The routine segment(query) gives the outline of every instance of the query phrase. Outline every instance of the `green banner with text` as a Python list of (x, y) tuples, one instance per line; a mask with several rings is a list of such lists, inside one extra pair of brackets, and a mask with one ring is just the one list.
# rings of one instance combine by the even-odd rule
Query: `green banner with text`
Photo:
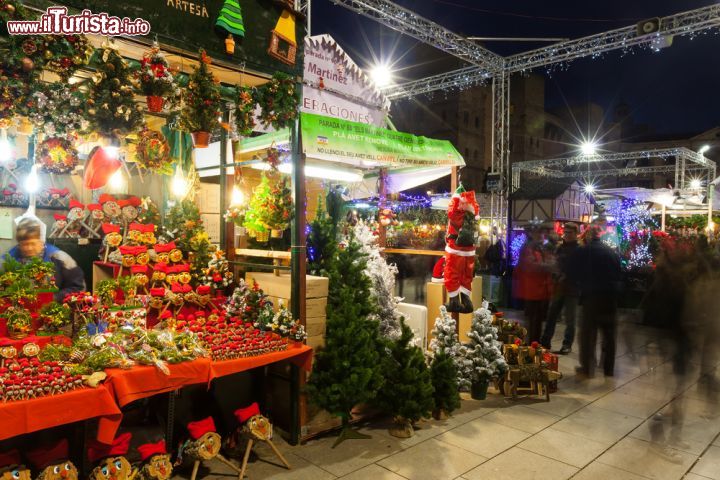
[(432, 139), (377, 127), (368, 124), (349, 121), (302, 112), (301, 119), (304, 151), (308, 156), (325, 160), (342, 159), (367, 167), (387, 165), (446, 166), (465, 166), (463, 158), (449, 141)]

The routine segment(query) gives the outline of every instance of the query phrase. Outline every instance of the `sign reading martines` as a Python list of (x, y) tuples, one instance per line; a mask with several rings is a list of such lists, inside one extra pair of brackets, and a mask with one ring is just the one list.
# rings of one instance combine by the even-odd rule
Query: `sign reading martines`
[(350, 121), (369, 124), (382, 127), (390, 104), (373, 83), (355, 64), (336, 42), (328, 35), (319, 35), (305, 39), (303, 102), (300, 109), (304, 112)]

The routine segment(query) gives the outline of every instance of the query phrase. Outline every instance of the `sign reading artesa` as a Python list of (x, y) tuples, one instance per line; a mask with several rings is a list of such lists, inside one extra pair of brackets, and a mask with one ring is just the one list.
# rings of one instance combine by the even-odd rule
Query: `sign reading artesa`
[(309, 113), (383, 127), (385, 117), (389, 104), (383, 95), (329, 35), (320, 35), (307, 38), (305, 42), (303, 100), (300, 110)]

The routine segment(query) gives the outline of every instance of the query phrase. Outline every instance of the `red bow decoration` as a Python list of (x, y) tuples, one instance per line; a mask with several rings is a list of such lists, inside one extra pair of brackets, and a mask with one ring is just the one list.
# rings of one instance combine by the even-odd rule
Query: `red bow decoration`
[(117, 436), (113, 441), (111, 445), (103, 444), (96, 440), (92, 441), (87, 452), (89, 460), (93, 463), (101, 459), (109, 457), (122, 456), (126, 455), (129, 450), (130, 443), (132, 436), (131, 432), (126, 432)]
[(158, 253), (168, 253), (173, 250), (177, 248), (175, 244), (175, 242), (168, 242), (170, 243), (162, 244), (157, 244), (153, 247), (157, 254)]
[(112, 233), (119, 233), (121, 229), (121, 227), (120, 226), (109, 223), (103, 223), (102, 228), (103, 231), (106, 235)]
[(112, 195), (106, 194), (102, 194), (99, 198), (99, 203), (102, 204), (109, 202), (113, 202), (117, 203), (117, 201)]
[(186, 264), (179, 264), (175, 266), (175, 271), (176, 273), (189, 272), (190, 270), (190, 265)]
[(182, 286), (178, 283), (173, 283), (171, 287), (171, 290), (172, 292), (177, 294), (182, 293)]
[(260, 410), (258, 404), (255, 402), (248, 406), (244, 408), (240, 408), (234, 411), (234, 415), (240, 423), (244, 423), (252, 417), (260, 414)]
[(208, 418), (198, 421), (189, 423), (187, 426), (188, 431), (190, 435), (193, 440), (197, 440), (205, 434), (209, 432), (216, 432), (215, 424), (212, 417), (206, 417)]
[(67, 439), (62, 439), (55, 444), (50, 446), (41, 447), (26, 453), (26, 457), (37, 470), (41, 470), (57, 462), (67, 459), (69, 454), (69, 443)]
[(101, 210), (102, 208), (100, 204), (89, 204), (85, 207), (90, 211)]
[(140, 273), (147, 273), (148, 269), (148, 265), (135, 265), (131, 267), (131, 273), (135, 274)]
[(58, 214), (54, 214), (53, 216), (56, 221), (66, 221), (67, 219), (68, 218), (64, 215)]
[(122, 255), (136, 255), (147, 252), (147, 246), (135, 246), (121, 245), (119, 248)]
[(150, 295), (156, 297), (164, 297), (165, 293), (165, 288), (161, 287), (150, 288)]
[(126, 200), (128, 205), (136, 207), (140, 207), (142, 203), (141, 199), (139, 197), (133, 196)]
[(76, 200), (72, 199), (69, 203), (69, 208), (71, 209), (76, 208), (85, 209), (85, 205)]
[(141, 445), (137, 447), (137, 449), (143, 462), (156, 455), (167, 454), (166, 445), (164, 439), (156, 443), (150, 443)]
[(129, 225), (129, 230), (133, 231), (137, 231), (145, 233), (154, 233), (155, 229), (155, 225), (153, 224), (142, 224), (134, 222)]
[(168, 310), (164, 311), (160, 317), (162, 319), (167, 319), (172, 317), (172, 313)]
[(154, 271), (160, 272), (167, 273), (169, 268), (167, 264), (163, 262), (158, 262), (160, 263), (156, 263), (153, 267)]
[(205, 285), (201, 285), (197, 287), (197, 293), (200, 295), (207, 295), (209, 294), (211, 290), (210, 286)]

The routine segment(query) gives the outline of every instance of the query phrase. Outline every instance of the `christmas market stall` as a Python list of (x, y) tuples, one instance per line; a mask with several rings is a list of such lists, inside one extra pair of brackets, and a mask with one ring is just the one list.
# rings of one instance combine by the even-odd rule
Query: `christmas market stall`
[[(137, 411), (153, 412), (160, 419), (143, 430), (168, 448), (149, 449), (132, 442), (145, 462), (159, 455), (179, 455), (176, 440), (188, 437), (199, 445), (214, 435), (230, 434), (249, 419), (268, 414), (293, 443), (298, 441), (298, 373), (311, 367), (312, 348), (304, 344), (306, 336), (300, 305), (273, 303), (260, 283), (238, 278), (225, 249), (224, 213), (232, 202), (223, 183), (202, 181), (195, 166), (214, 154), (219, 165), (229, 164), (227, 153), (210, 147), (252, 130), (256, 120), (267, 128), (293, 127), (298, 118), (297, 58), (302, 58), (303, 18), (288, 2), (252, 2), (208, 1), (191, 13), (177, 2), (150, 6), (140, 2), (93, 2), (99, 13), (143, 18), (152, 24), (151, 36), (109, 37), (74, 35), (8, 36), (5, 21), (32, 20), (42, 13), (43, 3), (6, 0), (0, 4), (0, 75), (0, 168), (3, 252), (12, 248), (14, 229), (29, 225), (33, 238), (45, 243), (45, 258), (26, 258), (16, 247), (5, 257), (0, 275), (0, 400), (0, 452), (15, 442), (33, 442), (32, 433), (57, 427), (55, 436), (67, 436), (69, 423), (78, 426), (79, 438), (109, 446), (138, 426)], [(300, 221), (293, 221), (292, 189), (299, 184), (297, 178), (283, 183), (282, 208), (271, 223), (255, 223), (262, 229), (299, 232)], [(269, 365), (289, 370), (285, 402), (269, 402), (264, 377)], [(83, 473), (92, 467), (76, 453), (83, 442), (72, 442), (70, 455)], [(202, 411), (179, 408), (193, 398), (209, 399)], [(86, 7), (86, 1), (64, 1), (71, 15)], [(252, 416), (233, 415), (248, 405), (255, 405)], [(293, 264), (304, 262), (303, 252), (293, 251)], [(294, 162), (299, 158), (296, 141), (289, 148)], [(245, 113), (249, 104), (259, 111), (251, 120)], [(78, 274), (68, 283), (66, 268)], [(223, 403), (221, 413), (210, 409)]]

